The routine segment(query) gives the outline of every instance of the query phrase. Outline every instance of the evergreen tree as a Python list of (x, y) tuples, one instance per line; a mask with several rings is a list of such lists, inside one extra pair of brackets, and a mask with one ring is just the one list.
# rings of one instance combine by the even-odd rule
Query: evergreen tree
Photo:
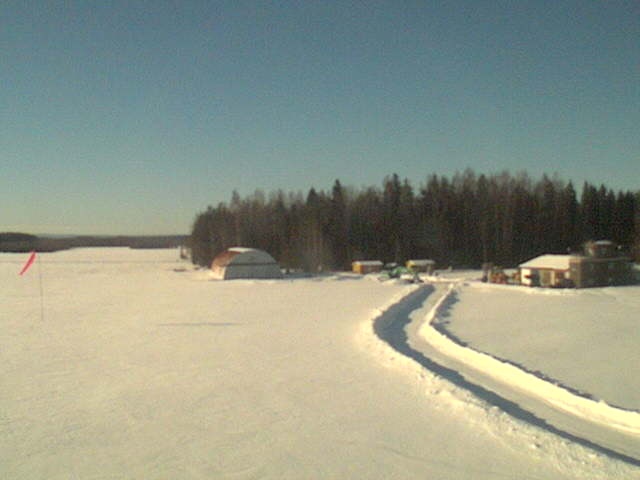
[(575, 251), (579, 248), (580, 239), (578, 231), (579, 219), (579, 206), (577, 200), (575, 190), (571, 181), (562, 190), (560, 197), (558, 210), (560, 214), (560, 222), (559, 226), (560, 230), (560, 245), (566, 249), (571, 251)]
[(347, 201), (345, 197), (345, 192), (339, 180), (336, 180), (332, 189), (332, 194), (330, 202), (329, 221), (329, 235), (333, 260), (334, 260), (333, 268), (343, 269), (347, 269), (349, 264), (350, 251), (348, 239), (349, 239), (349, 231), (347, 209)]
[(394, 173), (391, 177), (385, 178), (383, 185), (383, 209), (382, 213), (383, 219), (383, 228), (380, 233), (385, 250), (384, 260), (387, 261), (399, 262), (401, 253), (400, 230), (400, 221), (398, 213), (400, 209), (400, 201), (401, 187), (398, 175)]
[(485, 175), (480, 175), (477, 182), (476, 195), (476, 201), (473, 209), (470, 213), (477, 218), (478, 237), (479, 249), (478, 248), (476, 259), (481, 259), (482, 263), (488, 262), (492, 251), (490, 240), (490, 232), (491, 228), (490, 221), (490, 210), (491, 204), (489, 194), (489, 183)]
[(585, 182), (583, 186), (580, 205), (580, 212), (582, 236), (582, 241), (593, 240), (599, 238), (599, 206), (597, 189), (592, 185), (587, 182)]

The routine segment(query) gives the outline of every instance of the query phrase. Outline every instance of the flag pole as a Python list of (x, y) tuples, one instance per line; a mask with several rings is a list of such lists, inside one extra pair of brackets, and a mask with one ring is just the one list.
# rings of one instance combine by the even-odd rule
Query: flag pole
[(42, 271), (40, 255), (39, 256), (35, 250), (31, 252), (31, 253), (27, 261), (19, 273), (20, 276), (24, 275), (31, 267), (34, 263), (38, 263), (39, 281), (40, 305), (40, 313), (41, 321), (45, 320), (44, 319), (44, 303), (43, 294)]
[(38, 255), (37, 259), (39, 276), (39, 281), (40, 301), (40, 305), (41, 321), (44, 321), (44, 306), (43, 293), (42, 274), (41, 259), (41, 255)]

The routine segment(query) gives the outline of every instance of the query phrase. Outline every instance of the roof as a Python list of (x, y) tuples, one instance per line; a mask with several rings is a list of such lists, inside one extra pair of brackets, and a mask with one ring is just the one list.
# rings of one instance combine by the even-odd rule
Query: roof
[(381, 261), (377, 260), (357, 260), (359, 261), (354, 261), (353, 264), (368, 266), (382, 266), (383, 264)]
[(225, 267), (231, 264), (236, 265), (257, 265), (272, 264), (277, 265), (277, 262), (267, 253), (261, 250), (251, 248), (239, 247), (233, 247), (224, 251), (215, 257), (212, 263), (212, 268), (217, 267)]
[(568, 270), (571, 256), (569, 255), (550, 254), (546, 254), (534, 258), (526, 262), (519, 265), (520, 268), (532, 268), (543, 269), (564, 270)]
[(431, 265), (435, 264), (435, 261), (430, 259), (412, 259), (407, 261), (409, 263), (420, 266), (425, 265)]
[(232, 247), (227, 250), (229, 251), (239, 253), (244, 253), (253, 251), (257, 251), (256, 249), (244, 247)]

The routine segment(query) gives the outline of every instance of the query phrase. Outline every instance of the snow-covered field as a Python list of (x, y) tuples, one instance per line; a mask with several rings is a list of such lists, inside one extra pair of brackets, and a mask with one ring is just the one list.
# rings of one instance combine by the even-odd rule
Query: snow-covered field
[[(415, 286), (347, 275), (272, 281), (212, 281), (207, 274), (178, 261), (177, 250), (79, 249), (43, 255), (23, 278), (17, 275), (27, 256), (0, 254), (0, 478), (94, 479), (325, 478), (551, 479), (580, 478), (625, 479), (640, 478), (640, 467), (583, 446), (515, 418), (445, 380), (389, 346), (374, 334), (373, 323), (395, 312), (390, 307), (415, 290)], [(565, 344), (548, 330), (544, 335), (567, 351), (563, 360), (531, 365), (531, 369), (564, 368), (544, 373), (613, 403), (634, 406), (633, 388), (615, 399), (608, 393), (633, 376), (633, 363), (638, 357), (613, 335), (599, 335), (599, 352), (611, 351), (607, 366), (594, 365), (594, 383), (579, 384), (584, 362), (597, 362), (598, 356), (572, 358), (585, 338), (571, 339)], [(530, 345), (521, 333), (507, 351), (490, 351), (506, 343), (484, 333), (467, 313), (485, 311), (495, 322), (495, 334), (509, 334), (500, 325), (499, 310), (480, 293), (470, 288), (459, 293), (458, 302), (448, 307), (449, 328), (475, 347), (529, 367)], [(510, 305), (507, 293), (488, 291), (510, 306), (524, 330), (539, 331), (539, 319), (517, 293)], [(637, 294), (630, 293), (621, 314), (610, 305), (603, 309), (622, 321), (637, 305)], [(574, 296), (577, 304), (592, 301), (582, 294)], [(611, 377), (616, 365), (630, 371)]]
[[(640, 366), (640, 286), (635, 286), (569, 290), (536, 289), (483, 284), (475, 282), (461, 287), (456, 293), (446, 321), (446, 329), (471, 347), (511, 361), (543, 374), (563, 384), (609, 404), (640, 412), (640, 376), (637, 371)], [(484, 303), (488, 308), (477, 308)]]

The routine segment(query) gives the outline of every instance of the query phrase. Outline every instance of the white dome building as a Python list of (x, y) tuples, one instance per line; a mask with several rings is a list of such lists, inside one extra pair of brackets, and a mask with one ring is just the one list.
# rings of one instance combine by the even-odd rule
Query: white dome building
[(261, 250), (249, 248), (238, 247), (234, 247), (226, 250), (214, 258), (211, 267), (213, 277), (219, 279), (265, 279), (282, 278), (282, 273), (278, 264), (272, 256)]

